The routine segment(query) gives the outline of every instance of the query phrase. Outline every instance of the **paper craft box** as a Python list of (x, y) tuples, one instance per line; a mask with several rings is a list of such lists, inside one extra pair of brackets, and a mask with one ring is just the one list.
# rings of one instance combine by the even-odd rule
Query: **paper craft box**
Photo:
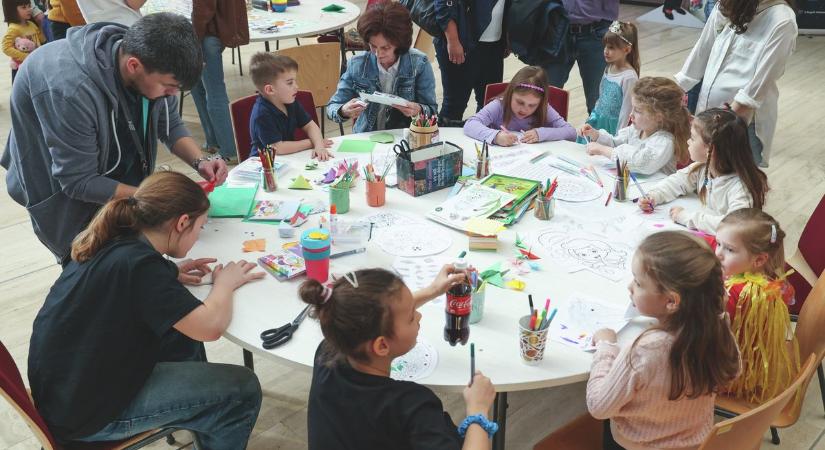
[(454, 144), (447, 142), (443, 142), (420, 148), (408, 154), (407, 157), (401, 156), (396, 157), (398, 188), (415, 197), (423, 195), (453, 186), (462, 172), (463, 150)]

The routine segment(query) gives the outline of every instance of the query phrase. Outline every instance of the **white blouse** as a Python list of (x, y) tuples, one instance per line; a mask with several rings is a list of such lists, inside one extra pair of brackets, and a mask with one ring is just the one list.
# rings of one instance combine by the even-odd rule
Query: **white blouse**
[(606, 130), (599, 130), (599, 136), (597, 142), (605, 145), (614, 147), (609, 157), (612, 161), (618, 158), (622, 161), (627, 161), (628, 167), (632, 172), (647, 175), (653, 174), (660, 171), (668, 175), (676, 172), (677, 163), (675, 154), (674, 137), (670, 132), (659, 130), (645, 138), (641, 138), (641, 132), (633, 125), (620, 129), (615, 137), (610, 135)]
[(721, 14), (717, 5), (711, 14), (700, 37), (679, 73), (674, 76), (683, 89), (687, 90), (702, 81), (696, 112), (735, 101), (754, 109), (754, 121), (757, 135), (763, 144), (763, 163), (767, 165), (778, 116), (778, 94), (777, 81), (784, 73), (787, 60), (794, 50), (798, 31), (794, 11), (783, 1), (768, 0), (761, 2), (757, 13), (744, 33), (736, 34), (725, 17)]

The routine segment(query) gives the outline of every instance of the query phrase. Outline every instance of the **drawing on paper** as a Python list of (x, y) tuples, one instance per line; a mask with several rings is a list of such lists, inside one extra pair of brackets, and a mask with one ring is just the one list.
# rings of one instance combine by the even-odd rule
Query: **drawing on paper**
[(453, 228), (464, 230), (467, 221), (474, 217), (488, 217), (497, 211), (502, 207), (515, 199), (514, 195), (481, 185), (473, 185), (463, 189), (456, 195), (447, 199), (444, 203), (437, 206), (427, 214), (428, 218)]
[(448, 249), (452, 244), (452, 238), (442, 229), (424, 224), (403, 224), (389, 227), (377, 237), (377, 241), (382, 250), (389, 254), (397, 256), (417, 257), (438, 254)]
[(603, 190), (598, 185), (587, 179), (580, 177), (573, 177), (565, 176), (559, 178), (559, 184), (553, 196), (559, 200), (569, 202), (585, 202), (595, 200), (602, 196)]
[(632, 251), (628, 246), (622, 243), (614, 242), (604, 237), (592, 233), (570, 234), (560, 233), (554, 230), (545, 230), (538, 232), (536, 241), (551, 257), (564, 262), (570, 272), (585, 269), (614, 281), (619, 281), (627, 272)]
[(407, 353), (394, 359), (391, 363), (391, 370), (390, 377), (396, 380), (405, 381), (416, 381), (427, 377), (432, 374), (437, 365), (438, 359), (437, 352), (433, 346), (419, 337), (415, 347)]
[[(393, 268), (403, 280), (407, 287), (413, 292), (424, 288), (430, 285), (440, 271), (444, 264), (452, 263), (452, 258), (445, 256), (429, 256), (421, 258), (397, 257), (393, 263)], [(442, 302), (445, 296), (441, 295), (431, 302), (438, 304)]]
[(406, 224), (419, 223), (423, 223), (422, 221), (416, 218), (392, 211), (388, 210), (370, 215), (360, 219), (360, 222), (368, 223), (372, 223), (374, 231), (382, 230), (393, 226)]
[(619, 331), (630, 321), (626, 315), (627, 305), (616, 305), (587, 297), (582, 294), (574, 294), (568, 298), (557, 302), (558, 312), (556, 319), (550, 324), (550, 331), (551, 339), (569, 345), (575, 346), (585, 350), (591, 350), (592, 335), (601, 328), (609, 328)]

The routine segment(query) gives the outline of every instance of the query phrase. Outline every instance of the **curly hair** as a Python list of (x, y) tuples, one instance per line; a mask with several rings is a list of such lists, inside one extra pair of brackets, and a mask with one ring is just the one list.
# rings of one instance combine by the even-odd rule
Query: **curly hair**
[(390, 1), (384, 1), (370, 6), (364, 14), (359, 17), (357, 24), (357, 32), (368, 46), (371, 38), (379, 34), (396, 47), (395, 54), (399, 56), (409, 51), (412, 45), (413, 28), (411, 19), (408, 10), (398, 2)]
[(652, 112), (657, 118), (659, 129), (669, 132), (674, 136), (674, 151), (677, 161), (682, 162), (687, 161), (689, 157), (687, 146), (687, 142), (690, 136), (690, 115), (683, 103), (684, 92), (673, 80), (663, 77), (642, 77), (635, 85), (633, 89), (634, 102)]

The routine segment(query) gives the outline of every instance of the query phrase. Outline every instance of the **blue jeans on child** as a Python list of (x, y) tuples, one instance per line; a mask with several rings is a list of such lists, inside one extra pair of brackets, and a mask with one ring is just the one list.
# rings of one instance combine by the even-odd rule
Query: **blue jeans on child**
[(216, 36), (206, 36), (202, 43), (205, 65), (200, 81), (191, 89), (191, 95), (197, 109), (201, 124), (205, 132), (207, 146), (220, 149), (220, 155), (228, 158), (237, 156), (229, 110), (229, 101), (224, 80), (222, 53), (225, 47)]
[(610, 25), (611, 21), (602, 21), (591, 25), (582, 25), (579, 32), (575, 32), (578, 25), (571, 25), (571, 30), (566, 37), (560, 61), (552, 63), (544, 67), (547, 73), (550, 85), (562, 88), (568, 79), (570, 71), (575, 63), (578, 63), (579, 71), (582, 81), (585, 94), (588, 113), (592, 112), (598, 99), (600, 83), (606, 66), (603, 50), (604, 46), (602, 40)]
[(145, 431), (167, 427), (185, 429), (194, 432), (196, 448), (213, 450), (228, 449), (232, 450), (245, 448), (251, 432), (256, 422), (261, 405), (262, 395), (260, 385), (256, 375), (245, 367), (235, 365), (193, 362), (163, 362), (156, 365), (151, 375), (130, 405), (122, 412), (118, 418), (93, 435), (85, 437), (81, 441), (100, 441), (125, 439)]

